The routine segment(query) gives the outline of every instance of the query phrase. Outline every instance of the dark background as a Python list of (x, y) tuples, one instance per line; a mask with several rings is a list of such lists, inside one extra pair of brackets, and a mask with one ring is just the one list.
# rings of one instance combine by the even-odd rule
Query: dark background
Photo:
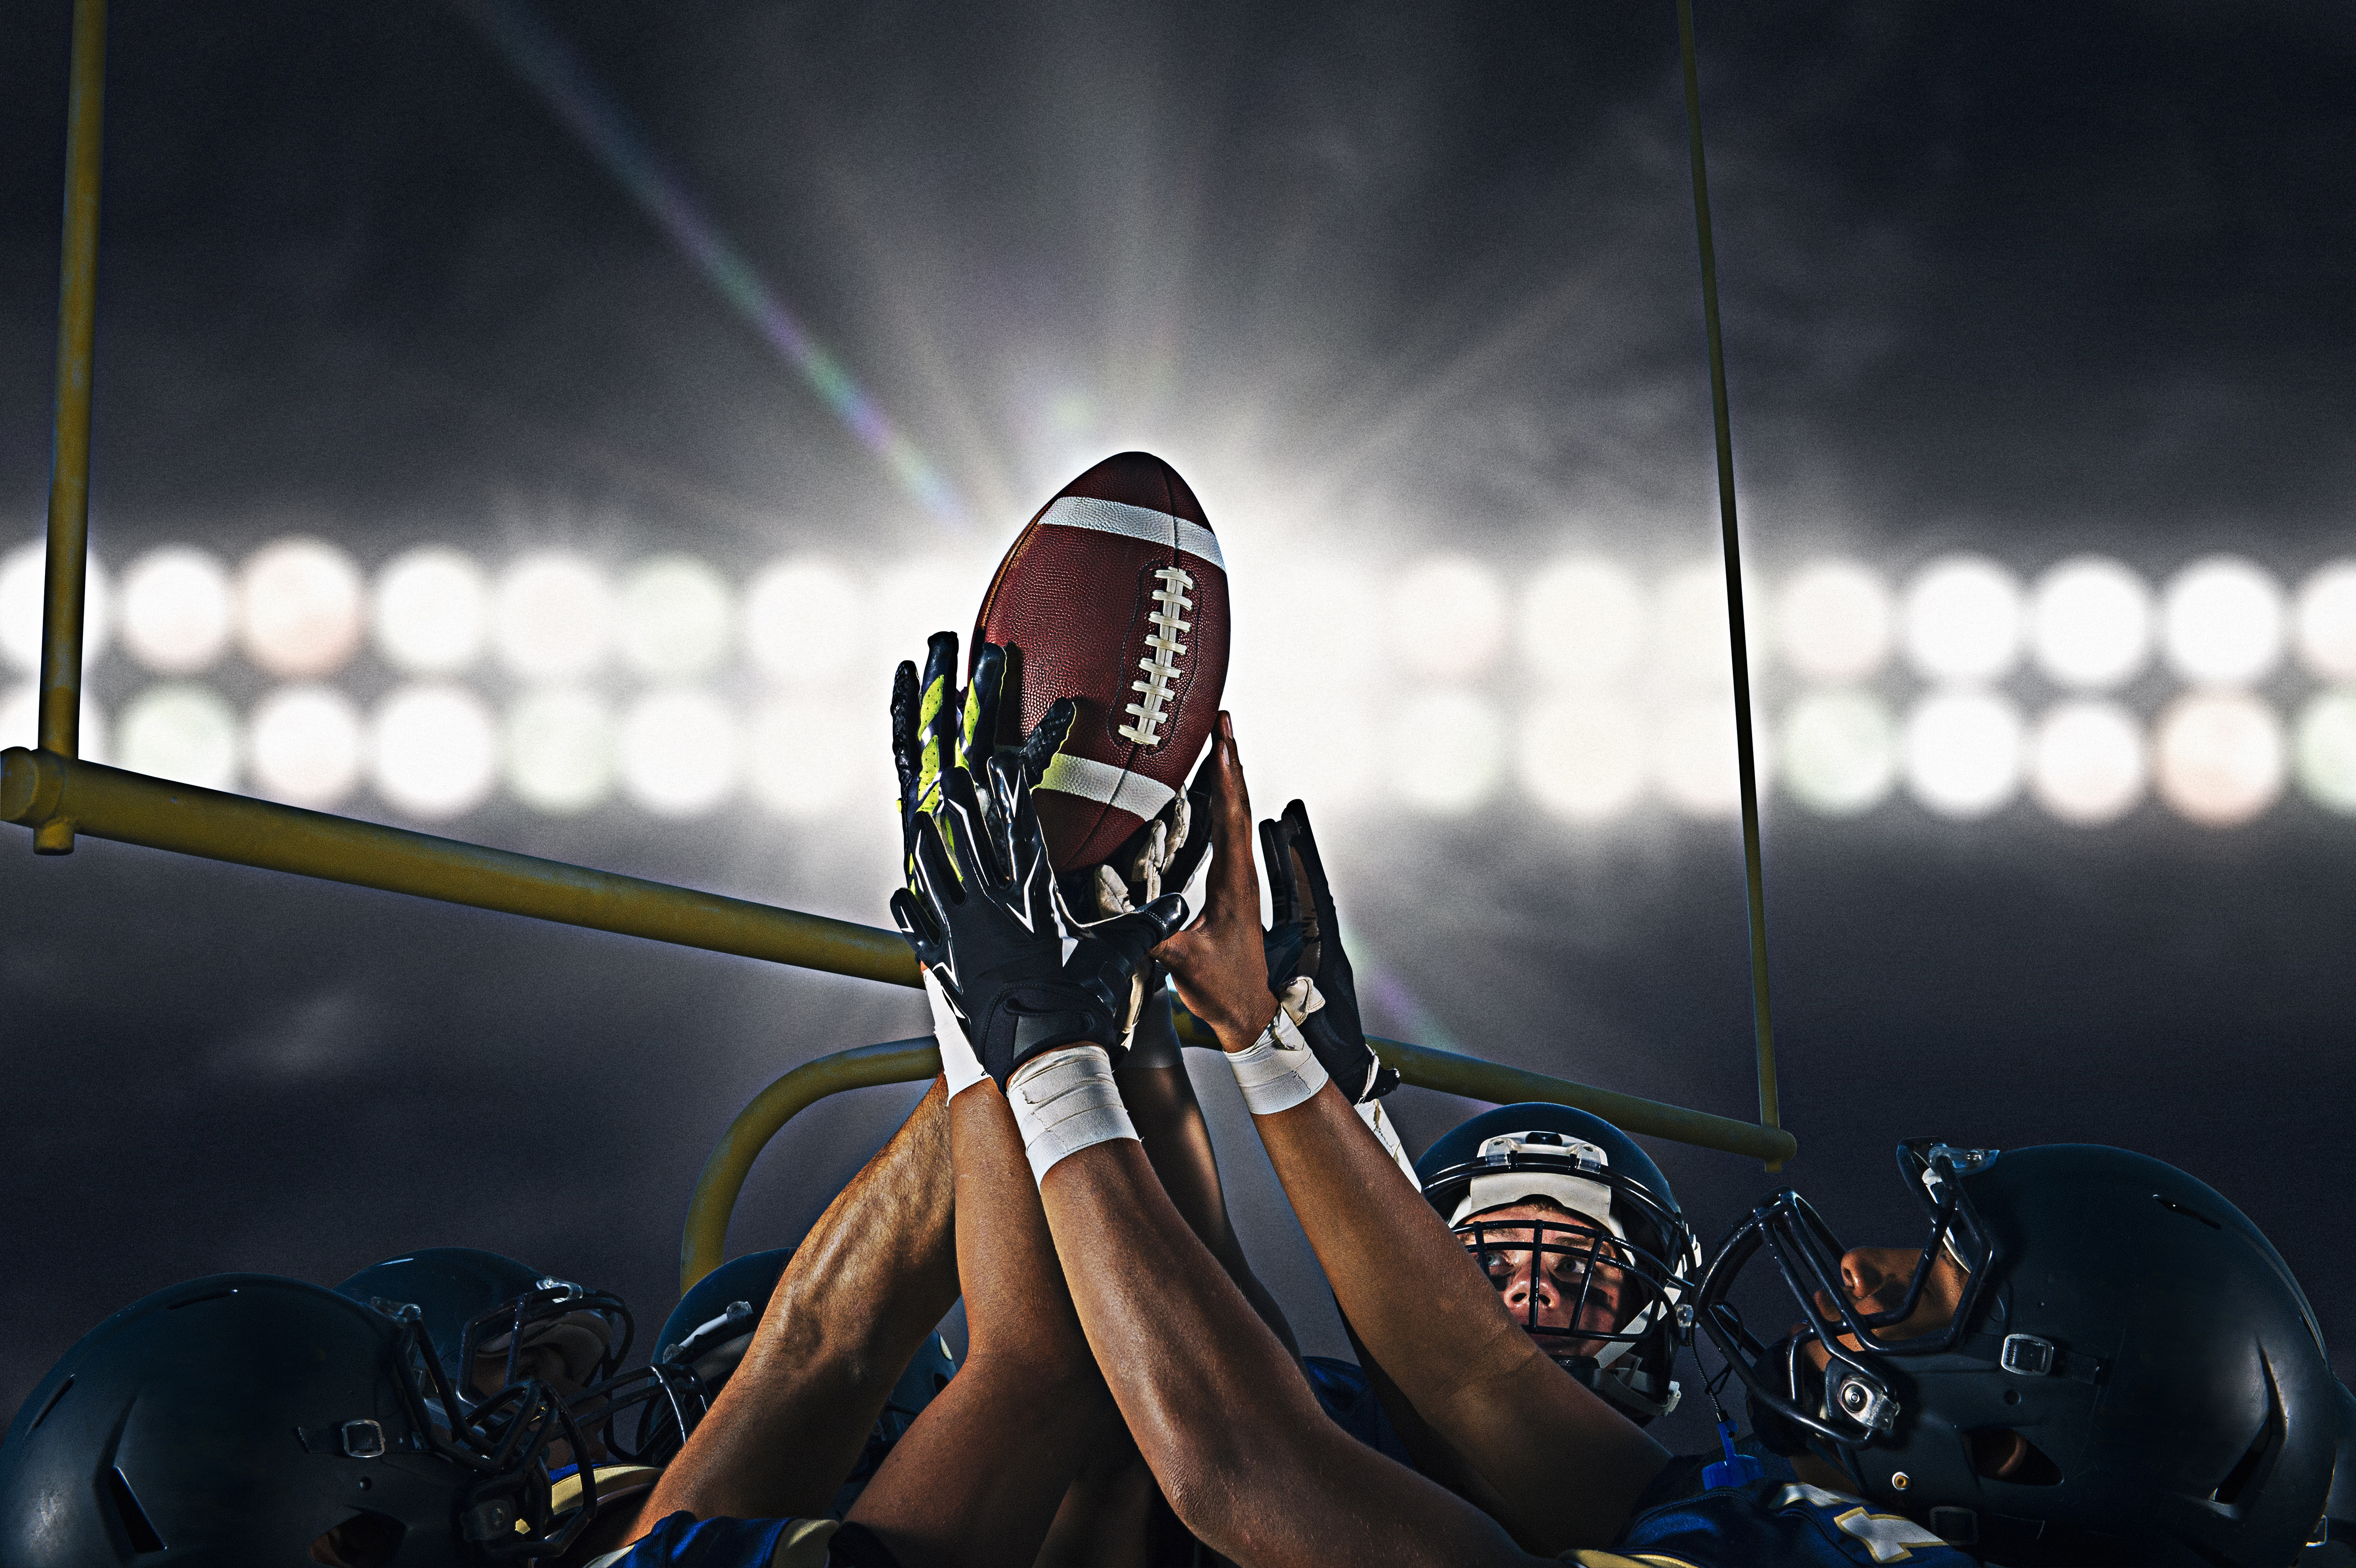
[[(1646, 5), (916, 5), (867, 4), (570, 4), (550, 20), (721, 225), (949, 477), (993, 541), (1087, 460), (1137, 444), (1176, 461), (1230, 538), (1309, 517), (1331, 537), (1462, 542), (1498, 560), (1590, 539), (1637, 560), (1685, 560), (1712, 548), (1714, 489), (1672, 8)], [(1748, 547), (1769, 568), (1832, 543), (1894, 566), (1967, 545), (2022, 570), (2094, 548), (2153, 572), (2228, 547), (2295, 577), (2349, 543), (2355, 19), (2321, 3), (1946, 5), (1702, 5), (1704, 81)], [(102, 547), (198, 540), (229, 555), (299, 525), (373, 561), (422, 538), (499, 546), (584, 532), (749, 561), (803, 542), (895, 559), (948, 539), (685, 262), (459, 9), (116, 4), (111, 41), (93, 514)], [(416, 1244), (474, 1243), (626, 1293), (652, 1326), (670, 1306), (684, 1198), (712, 1140), (755, 1090), (797, 1060), (926, 1026), (915, 993), (85, 840), (71, 859), (35, 861), (20, 835), (0, 866), (0, 1413), (88, 1326), (140, 1294), (199, 1272), (255, 1268), (328, 1281)], [(1860, 1238), (1910, 1211), (1887, 1162), (1895, 1138), (2114, 1141), (2176, 1162), (2222, 1188), (2277, 1240), (2340, 1345), (2356, 1338), (2344, 1213), (2356, 848), (2349, 823), (2292, 798), (2251, 827), (2211, 832), (2148, 808), (2105, 830), (2063, 828), (2025, 805), (1959, 825), (1899, 803), (1844, 823), (1772, 811), (1766, 843), (1784, 1113), (1804, 1151), (1787, 1174)], [(1538, 832), (1505, 806), (1449, 825), (1358, 814), (1327, 833), (1355, 932), (1420, 1005), (1372, 1012), (1394, 1034), (1436, 1022), (1472, 1052), (1739, 1116), (1752, 1111), (1740, 853), (1731, 828), (1662, 821), (1618, 835)], [(45, 499), (69, 8), (17, 5), (0, 77), (0, 506), (29, 537)], [(681, 827), (612, 811), (559, 825), (495, 804), (455, 824), (459, 836), (879, 922), (891, 867), (748, 814)], [(867, 1091), (798, 1122), (753, 1178), (732, 1243), (791, 1240), (916, 1096), (915, 1088)], [(1222, 1074), (1203, 1079), (1248, 1237), (1317, 1350), (1338, 1346), (1330, 1309)], [(1660, 1145), (1685, 1207), (1711, 1235), (1769, 1184), (1754, 1165)], [(1418, 1148), (1462, 1108), (1413, 1091), (1392, 1101)]]

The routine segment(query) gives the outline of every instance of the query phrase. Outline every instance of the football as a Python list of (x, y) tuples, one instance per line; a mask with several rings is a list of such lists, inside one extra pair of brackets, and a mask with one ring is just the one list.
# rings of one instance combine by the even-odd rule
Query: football
[(1229, 646), (1228, 597), (1219, 543), (1198, 500), (1174, 468), (1152, 455), (1131, 451), (1106, 458), (1067, 484), (1023, 528), (996, 570), (980, 608), (972, 647), (986, 639), (1008, 649), (1010, 690), (1020, 694), (1001, 710), (1002, 740), (1019, 740), (1058, 696), (1072, 696), (1078, 711), (1062, 751), (1052, 759), (1034, 797), (1053, 864), (1064, 873), (1105, 861), (1182, 790), (1212, 731), (1223, 693)]

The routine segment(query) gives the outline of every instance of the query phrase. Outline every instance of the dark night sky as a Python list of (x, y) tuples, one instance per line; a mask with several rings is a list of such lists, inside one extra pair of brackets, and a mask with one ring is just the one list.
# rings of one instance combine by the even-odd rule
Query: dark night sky
[[(1585, 536), (1642, 559), (1687, 559), (1714, 538), (1708, 416), (1671, 6), (842, 5), (838, 3), (552, 7), (562, 34), (780, 292), (952, 477), (993, 539), (1094, 456), (1142, 444), (1178, 462), (1231, 537), (1265, 514), (1323, 518), (1331, 538), (1449, 538), (1507, 556)], [(1897, 566), (1966, 544), (2028, 570), (2091, 548), (2158, 573), (2202, 551), (2239, 549), (2293, 576), (2350, 545), (2356, 18), (2328, 5), (1703, 5), (1704, 78), (1748, 547), (1769, 568), (1831, 542)], [(115, 5), (112, 38), (93, 510), (102, 547), (200, 539), (230, 556), (299, 522), (372, 561), (420, 538), (509, 543), (553, 527), (750, 561), (798, 542), (910, 555), (941, 535), (644, 217), (457, 8)], [(412, 1244), (477, 1243), (626, 1292), (652, 1326), (667, 1309), (687, 1187), (726, 1118), (793, 1061), (925, 1026), (914, 993), (91, 842), (68, 861), (34, 861), (20, 836), (0, 860), (1, 1412), (89, 1325), (134, 1296), (194, 1273), (252, 1267), (328, 1281)], [(2337, 1156), (2348, 1121), (2356, 843), (2347, 822), (2292, 800), (2250, 828), (2208, 832), (2150, 811), (2092, 833), (2018, 809), (1959, 826), (1901, 806), (1842, 824), (1774, 812), (1766, 854), (1793, 1178), (1862, 1235), (1902, 1213), (1889, 1145), (1924, 1130), (1970, 1144), (2112, 1141), (2174, 1160), (2226, 1191), (2278, 1240), (2339, 1344), (2356, 1342)], [(1504, 809), (1405, 833), (1369, 815), (1333, 835), (1355, 925), (1468, 1050), (1734, 1114), (1751, 1110), (1740, 854), (1730, 828), (1685, 824), (1615, 840), (1540, 837)], [(29, 536), (45, 497), (68, 6), (18, 7), (0, 84), (0, 503)], [(884, 867), (784, 830), (599, 815), (561, 825), (490, 806), (452, 830), (490, 843), (881, 922)], [(792, 1131), (747, 1191), (736, 1246), (791, 1239), (916, 1093), (879, 1090)], [(1250, 1233), (1321, 1348), (1335, 1336), (1232, 1108), (1214, 1100)], [(1754, 1166), (1672, 1147), (1662, 1159), (1708, 1233), (1766, 1185)], [(1419, 1147), (1450, 1109), (1413, 1093), (1395, 1102)]]

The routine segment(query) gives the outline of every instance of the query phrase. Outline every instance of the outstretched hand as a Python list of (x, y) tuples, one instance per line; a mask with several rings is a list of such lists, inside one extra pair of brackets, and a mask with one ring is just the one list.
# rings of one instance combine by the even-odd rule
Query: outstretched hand
[(1201, 918), (1152, 950), (1152, 956), (1171, 971), (1184, 1005), (1215, 1032), (1226, 1050), (1247, 1049), (1274, 1017), (1278, 1002), (1269, 988), (1254, 849), (1254, 823), (1247, 788), (1237, 751), (1230, 714), (1221, 713), (1214, 736), (1208, 774), (1213, 821), (1212, 855)]

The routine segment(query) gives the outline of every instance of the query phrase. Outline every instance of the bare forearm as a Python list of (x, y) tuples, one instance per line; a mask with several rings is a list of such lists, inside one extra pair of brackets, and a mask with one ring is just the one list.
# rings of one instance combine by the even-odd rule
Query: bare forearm
[(970, 1347), (965, 1366), (906, 1434), (862, 1496), (852, 1517), (875, 1530), (907, 1568), (1028, 1568), (1109, 1403), (1070, 1302), (1012, 1113), (997, 1087), (986, 1081), (966, 1089), (950, 1103), (959, 1275), (966, 1299)]
[(1430, 1429), (1486, 1486), (1477, 1488), (1523, 1542), (1547, 1552), (1606, 1545), (1616, 1536), (1637, 1496), (1666, 1460), (1666, 1452), (1549, 1362), (1501, 1307), (1494, 1290), (1466, 1259), (1460, 1244), (1330, 1083), (1310, 1101), (1256, 1122), (1269, 1156), (1354, 1331)]
[(1136, 1144), (1116, 1140), (1074, 1154), (1048, 1172), (1041, 1191), (1084, 1329), (1122, 1413), (1162, 1489), (1189, 1529), (1215, 1550), (1253, 1568), (1310, 1568), (1310, 1564), (1505, 1563), (1526, 1562), (1479, 1511), (1355, 1443), (1324, 1417), (1288, 1354), (1175, 1210)]
[[(1156, 1176), (1176, 1208), (1291, 1356), (1299, 1358), (1298, 1343), (1279, 1305), (1256, 1275), (1233, 1229), (1207, 1125), (1183, 1062), (1148, 1062), (1138, 1052), (1117, 1071), (1117, 1081)], [(1170, 1027), (1166, 998), (1149, 1015), (1146, 1026)], [(1170, 1058), (1176, 1056), (1174, 1035), (1168, 1042)]]
[(829, 1207), (791, 1259), (743, 1361), (652, 1495), (644, 1517), (650, 1523), (682, 1509), (703, 1517), (781, 1517), (823, 1513), (857, 1458), (892, 1386), (958, 1294), (945, 1090), (937, 1079), (896, 1134)]

